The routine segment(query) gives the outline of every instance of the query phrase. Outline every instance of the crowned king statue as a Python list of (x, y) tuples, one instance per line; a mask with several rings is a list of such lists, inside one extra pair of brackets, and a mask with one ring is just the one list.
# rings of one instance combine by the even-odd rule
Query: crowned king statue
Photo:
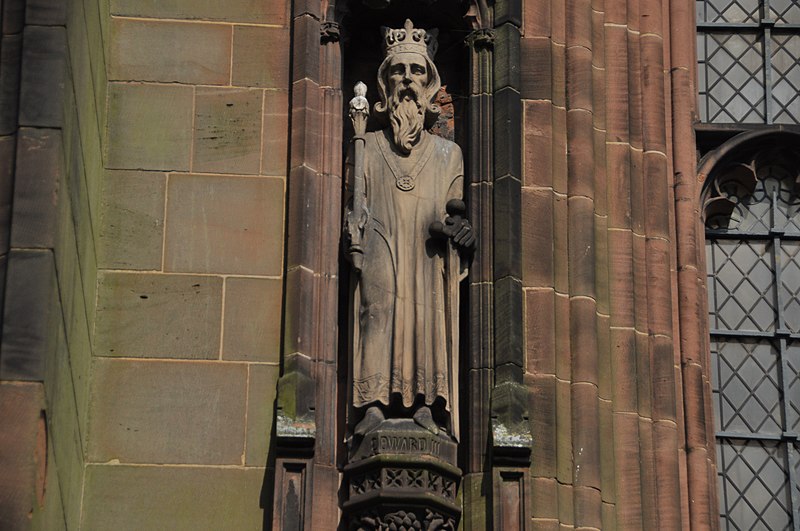
[(458, 336), (459, 282), (466, 274), (466, 258), (477, 240), (465, 215), (462, 153), (457, 144), (428, 132), (438, 117), (439, 107), (433, 103), (442, 83), (433, 59), (437, 48), (437, 31), (415, 28), (409, 19), (401, 29), (383, 28), (385, 57), (378, 71), (377, 83), (380, 100), (374, 106), (375, 113), (388, 125), (385, 129), (366, 133), (366, 86), (359, 84), (350, 107), (356, 135), (348, 157), (346, 174), (348, 207), (345, 216), (345, 252), (353, 266), (349, 428), (353, 435), (362, 436), (391, 418), (409, 418), (433, 433), (458, 439)]

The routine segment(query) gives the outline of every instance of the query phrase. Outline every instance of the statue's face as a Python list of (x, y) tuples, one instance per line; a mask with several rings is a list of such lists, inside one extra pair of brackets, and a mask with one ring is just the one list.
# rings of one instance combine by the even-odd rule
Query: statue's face
[(389, 94), (397, 94), (398, 89), (416, 85), (416, 93), (421, 95), (428, 82), (429, 75), (425, 58), (420, 54), (408, 52), (404, 52), (393, 55), (389, 62), (387, 85), (388, 83)]

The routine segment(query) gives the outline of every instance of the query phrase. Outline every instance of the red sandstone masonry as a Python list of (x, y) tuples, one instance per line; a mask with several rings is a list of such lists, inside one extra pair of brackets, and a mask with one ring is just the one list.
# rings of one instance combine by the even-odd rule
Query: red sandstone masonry
[(590, 383), (596, 387), (598, 383), (597, 328), (593, 326), (596, 316), (596, 305), (594, 300), (586, 297), (572, 297), (570, 301), (571, 330), (570, 330), (572, 354), (572, 383)]
[(639, 463), (640, 458), (639, 443), (639, 417), (634, 413), (615, 413), (614, 418), (614, 430), (613, 434), (615, 450), (616, 484), (616, 499), (625, 501), (616, 504), (616, 520), (621, 529), (644, 529), (643, 524), (641, 506), (641, 489)]
[(611, 350), (611, 363), (614, 382), (612, 407), (615, 412), (635, 413), (637, 411), (636, 374), (635, 368), (637, 363), (635, 346), (634, 331), (629, 328), (612, 328), (610, 332)]
[(523, 174), (523, 187), (533, 186), (553, 187), (553, 142), (552, 105), (547, 101), (523, 101), (524, 115), (523, 150), (524, 163)]
[[(633, 277), (633, 266), (632, 233), (627, 230), (611, 230), (606, 232), (608, 247), (607, 253), (608, 259), (607, 265), (608, 271), (608, 299), (609, 325), (620, 330), (624, 329), (633, 330), (634, 320), (634, 287), (631, 281)], [(611, 347), (613, 352), (614, 342)]]
[(608, 227), (608, 217), (595, 214), (594, 233), (595, 256), (598, 257), (595, 263), (595, 284), (597, 307), (597, 313), (608, 316), (610, 311), (609, 272), (609, 261), (608, 248), (609, 244)]
[(554, 255), (554, 270), (555, 276), (554, 283), (557, 292), (565, 294), (569, 292), (569, 269), (570, 265), (568, 259), (568, 236), (567, 232), (568, 224), (568, 210), (567, 206), (568, 202), (566, 196), (557, 193), (554, 197), (554, 233), (553, 237)]
[(543, 286), (552, 287), (554, 283), (553, 234), (553, 194), (551, 190), (546, 188), (531, 189), (522, 187), (522, 204), (523, 212), (536, 213), (536, 223), (522, 223), (522, 248), (528, 258), (523, 261), (523, 286)]
[(569, 266), (569, 287), (571, 296), (578, 296), (595, 297), (595, 259), (593, 202), (585, 196), (572, 196), (568, 201), (569, 216), (568, 221), (569, 248), (568, 252)]
[(555, 375), (556, 365), (556, 337), (555, 292), (551, 289), (525, 290), (526, 310), (526, 332), (525, 336), (526, 346), (527, 371), (536, 376), (543, 375)]
[(707, 382), (707, 359), (708, 345), (706, 304), (703, 273), (702, 230), (699, 221), (699, 188), (695, 179), (696, 167), (693, 122), (695, 115), (695, 67), (696, 53), (694, 40), (683, 38), (682, 33), (694, 24), (694, 2), (674, 0), (670, 4), (670, 41), (672, 104), (672, 114), (675, 184), (675, 213), (677, 242), (678, 298), (680, 305), (681, 358), (683, 365), (683, 401), (686, 431), (687, 468), (689, 509), (689, 523), (693, 529), (715, 528), (717, 524), (716, 483), (713, 452), (706, 451), (714, 443), (710, 409), (711, 395), (704, 393), (703, 381)]
[(571, 375), (572, 353), (570, 342), (570, 306), (569, 297), (556, 291), (555, 304), (555, 336), (556, 340), (555, 344), (556, 360), (556, 375), (560, 380), (569, 381)]
[[(610, 410), (611, 402), (614, 392), (613, 388), (614, 384), (613, 379), (611, 351), (611, 341), (610, 316), (598, 314), (596, 317), (597, 341), (598, 349), (598, 398), (602, 401), (606, 401)], [(610, 423), (606, 428), (613, 429)], [(601, 433), (608, 433), (608, 431), (603, 431), (601, 426)]]
[[(530, 392), (530, 404), (536, 406), (531, 412), (531, 420), (532, 432), (536, 434), (536, 443), (532, 448), (531, 472), (534, 479), (539, 478), (553, 481), (552, 494), (555, 498), (554, 484), (557, 473), (557, 439), (556, 428), (558, 420), (557, 411), (556, 378), (552, 375), (535, 376), (529, 375), (526, 380), (531, 383)], [(543, 507), (544, 513), (534, 510), (534, 514), (543, 517), (555, 516), (556, 509), (555, 505), (549, 509), (553, 512), (547, 513), (547, 508)], [(539, 504), (534, 495), (534, 504)]]
[[(567, 114), (568, 148), (568, 184), (570, 197), (581, 196), (593, 199), (595, 194), (593, 177), (594, 159), (594, 144), (592, 124), (593, 118), (591, 111), (591, 97), (582, 102), (590, 109), (568, 109)], [(585, 62), (586, 67), (591, 70), (589, 58), (581, 58), (581, 62)]]

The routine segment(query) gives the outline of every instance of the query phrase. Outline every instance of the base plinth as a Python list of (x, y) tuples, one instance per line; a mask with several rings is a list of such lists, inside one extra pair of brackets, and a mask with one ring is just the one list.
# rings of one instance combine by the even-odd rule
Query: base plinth
[(379, 530), (456, 530), (461, 513), (460, 501), (457, 496), (462, 473), (456, 466), (457, 444), (444, 434), (437, 435), (419, 426), (412, 419), (389, 419), (364, 436), (351, 451), (350, 462), (345, 468), (349, 499), (342, 505), (352, 530), (366, 531)]

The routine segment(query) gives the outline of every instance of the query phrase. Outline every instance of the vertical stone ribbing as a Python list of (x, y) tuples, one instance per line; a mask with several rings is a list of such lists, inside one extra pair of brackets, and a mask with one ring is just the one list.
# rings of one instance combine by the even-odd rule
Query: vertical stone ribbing
[(493, 207), (494, 353), (494, 386), (491, 399), (493, 481), (494, 529), (526, 529), (530, 517), (529, 478), (531, 431), (529, 420), (528, 390), (524, 384), (524, 338), (522, 245), (522, 153), (523, 109), (521, 93), (522, 78), (520, 68), (522, 11), (522, 0), (504, 0), (494, 3), (495, 50), (493, 60)]
[(673, 304), (674, 290), (671, 258), (674, 254), (674, 239), (671, 220), (671, 209), (663, 207), (671, 203), (672, 179), (668, 171), (667, 117), (668, 107), (665, 80), (665, 63), (669, 58), (669, 50), (665, 47), (663, 8), (661, 1), (641, 0), (641, 32), (640, 43), (642, 63), (643, 109), (643, 172), (648, 188), (645, 198), (645, 218), (648, 290), (648, 329), (651, 365), (652, 395), (652, 425), (654, 477), (659, 478), (655, 484), (656, 516), (659, 527), (663, 529), (676, 529), (681, 527), (679, 471), (674, 359)]
[(338, 512), (339, 471), (337, 467), (336, 450), (342, 438), (337, 422), (339, 405), (337, 398), (338, 294), (339, 236), (341, 224), (342, 156), (342, 109), (343, 105), (341, 51), (338, 25), (331, 22), (322, 22), (320, 61), (321, 114), (320, 209), (324, 238), (318, 249), (318, 268), (319, 300), (313, 320), (318, 328), (315, 334), (317, 355), (315, 373), (318, 397), (327, 397), (315, 406), (317, 437), (315, 443), (315, 494), (314, 509), (312, 515), (312, 528), (325, 528)]
[[(470, 327), (469, 355), (466, 367), (466, 396), (470, 411), (468, 429), (462, 438), (467, 454), (462, 491), (464, 502), (463, 525), (466, 530), (486, 529), (489, 519), (487, 503), (491, 504), (491, 495), (485, 486), (488, 451), (490, 442), (490, 397), (494, 379), (493, 302), (493, 273), (492, 246), (484, 236), (476, 249), (470, 269), (469, 281)], [(493, 235), (493, 181), (493, 139), (491, 134), (493, 119), (493, 60), (494, 33), (492, 29), (481, 28), (476, 30), (466, 38), (466, 44), (469, 50), (469, 144), (467, 171), (469, 217), (478, 235)]]
[[(319, 506), (314, 498), (315, 471), (318, 464), (323, 467), (334, 459), (332, 449), (324, 444), (325, 430), (336, 431), (327, 424), (329, 411), (318, 406), (316, 398), (336, 381), (334, 364), (319, 362), (323, 351), (336, 342), (325, 344), (321, 341), (327, 338), (324, 315), (332, 291), (324, 282), (330, 269), (321, 227), (328, 221), (323, 203), (328, 199), (320, 174), (323, 169), (323, 137), (327, 123), (323, 117), (324, 103), (332, 104), (321, 89), (320, 5), (312, 0), (293, 2), (292, 7), (292, 61), (290, 103), (290, 138), (287, 192), (284, 329), (282, 374), (278, 384), (277, 446), (273, 528), (299, 528), (319, 524), (318, 517), (330, 518), (330, 488), (319, 490)], [(319, 481), (323, 484), (328, 477), (323, 468)]]
[(566, 25), (565, 42), (566, 74), (568, 237), (570, 317), (570, 339), (572, 354), (572, 363), (570, 376), (573, 432), (572, 449), (574, 466), (572, 476), (574, 515), (574, 525), (579, 528), (602, 528), (602, 505), (600, 489), (600, 437), (598, 387), (598, 356), (596, 282), (597, 247), (595, 243), (595, 188), (593, 62), (592, 6), (590, 0), (573, 0), (566, 3)]
[(715, 443), (711, 413), (711, 386), (707, 355), (709, 351), (705, 283), (704, 235), (699, 204), (701, 176), (697, 176), (695, 136), (692, 125), (696, 118), (696, 53), (694, 40), (686, 39), (680, 28), (692, 27), (695, 22), (695, 3), (688, 0), (672, 0), (670, 4), (670, 66), (672, 137), (674, 176), (674, 212), (676, 231), (678, 299), (680, 303), (678, 316), (680, 337), (680, 387), (685, 431), (680, 450), (685, 452), (683, 473), (687, 479), (688, 489), (687, 498), (690, 527), (698, 529), (717, 527), (716, 472), (714, 462), (714, 447)]
[[(9, 260), (12, 204), (14, 189), (14, 168), (17, 142), (19, 93), (20, 85), (23, 38), (25, 2), (21, 0), (4, 0), (0, 5), (0, 21), (3, 25), (0, 29), (0, 155), (3, 161), (0, 167), (0, 308), (2, 308), (5, 294), (7, 269)], [(0, 329), (4, 318), (0, 315)]]
[(557, 529), (559, 518), (558, 447), (558, 381), (556, 377), (556, 366), (558, 362), (557, 305), (560, 299), (555, 290), (556, 264), (555, 232), (560, 229), (555, 220), (557, 197), (554, 190), (554, 173), (560, 158), (556, 153), (561, 131), (556, 126), (556, 110), (553, 103), (554, 85), (559, 74), (559, 60), (554, 57), (555, 45), (550, 36), (558, 7), (548, 2), (525, 2), (524, 7), (524, 37), (522, 41), (522, 91), (524, 115), (523, 128), (523, 213), (536, 212), (536, 222), (524, 222), (522, 228), (523, 282), (525, 289), (525, 306), (526, 384), (530, 391), (531, 426), (534, 437), (531, 460), (531, 489), (533, 522), (536, 529)]
[[(553, 442), (544, 434), (533, 452), (545, 461), (533, 467), (534, 487), (559, 508), (551, 512), (543, 502), (534, 504), (534, 521), (544, 529), (552, 524), (601, 528), (674, 527), (680, 523), (676, 447), (677, 436), (674, 367), (671, 219), (666, 205), (671, 203), (666, 119), (665, 52), (661, 4), (647, 0), (527, 2), (523, 48), (536, 58), (523, 57), (528, 73), (523, 71), (526, 128), (525, 139), (524, 212), (524, 283), (526, 291), (527, 370), (536, 393), (553, 397), (554, 416), (533, 412), (534, 426), (553, 422)], [(552, 277), (535, 269), (549, 264), (539, 256), (544, 248), (539, 239), (552, 236)], [(541, 57), (540, 33), (547, 36), (551, 49), (546, 62)], [(543, 68), (549, 81), (549, 91), (542, 91), (535, 68)], [(549, 14), (549, 32), (541, 32), (540, 14)], [(552, 311), (552, 320), (533, 314), (537, 311)], [(552, 194), (552, 211), (547, 207), (546, 194)], [(548, 180), (541, 176), (545, 168), (552, 172)], [(549, 362), (548, 347), (554, 350), (553, 362)], [(556, 483), (550, 487), (548, 472)]]

